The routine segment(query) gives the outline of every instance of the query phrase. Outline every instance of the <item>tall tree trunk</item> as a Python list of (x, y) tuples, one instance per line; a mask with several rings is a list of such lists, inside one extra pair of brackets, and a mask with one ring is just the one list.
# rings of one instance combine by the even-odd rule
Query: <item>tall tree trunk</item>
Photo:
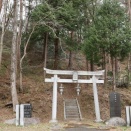
[[(44, 64), (44, 68), (46, 68), (47, 56), (47, 51), (48, 37), (48, 33), (47, 31), (44, 35), (44, 39), (43, 50), (43, 56)], [(44, 79), (45, 81), (45, 76), (46, 72), (44, 70)]]
[(111, 59), (110, 55), (108, 53), (108, 69), (107, 70), (111, 71), (112, 68)]
[(68, 69), (72, 69), (72, 60), (73, 62), (72, 58), (73, 60), (73, 55), (71, 49), (69, 52), (69, 58)]
[(1, 13), (1, 16), (2, 26), (2, 30), (0, 42), (0, 67), (1, 69), (2, 59), (3, 47), (3, 43), (5, 31), (5, 25), (6, 19), (5, 21), (6, 17), (6, 10), (7, 0), (5, 0), (2, 5), (3, 7), (3, 17)]
[(89, 62), (86, 58), (86, 63), (87, 71), (90, 71), (89, 66)]
[(115, 66), (115, 58), (112, 57), (112, 66), (113, 78), (113, 90), (116, 91), (116, 79)]
[(105, 51), (104, 54), (104, 68), (105, 72), (104, 79), (105, 80), (104, 82), (104, 86), (106, 89), (107, 85), (107, 56)]
[(24, 2), (23, 6), (24, 4), (25, 16), (26, 18), (24, 23), (24, 27), (25, 31), (24, 29), (25, 33), (28, 31), (29, 21), (29, 16), (31, 15), (29, 15), (31, 11), (30, 12), (31, 8), (30, 7), (31, 1), (29, 0), (28, 4), (27, 6), (27, 1), (26, 0), (22, 1)]
[(128, 12), (130, 21), (131, 23), (131, 0), (128, 0), (128, 6), (127, 4), (128, 8)]
[(92, 58), (90, 61), (90, 67), (91, 71), (94, 71), (94, 66), (93, 55)]
[(2, 4), (3, 0), (0, 0), (0, 11), (1, 13)]
[(54, 69), (57, 69), (58, 68), (58, 64), (59, 52), (59, 37), (58, 39), (59, 35), (59, 31), (57, 29), (56, 34), (57, 38), (55, 38), (54, 45), (55, 45), (55, 49), (54, 62)]
[(48, 38), (48, 33), (47, 31), (44, 35), (44, 40), (43, 49), (43, 53), (42, 58), (44, 62), (44, 67), (46, 68), (47, 55), (47, 50)]
[(118, 60), (116, 56), (115, 61), (115, 72), (117, 76), (118, 73)]
[[(73, 56), (73, 53), (71, 49), (69, 52), (69, 58), (68, 69), (72, 69)], [(73, 30), (72, 32), (71, 30), (71, 40), (73, 40), (74, 34)]]
[(105, 67), (105, 53), (103, 49), (102, 51), (102, 63), (101, 64), (103, 70)]
[[(86, 63), (87, 71), (90, 71), (90, 67), (89, 62), (86, 58)], [(87, 79), (89, 79), (91, 77), (87, 75)], [(88, 85), (88, 84), (87, 83), (87, 85)]]
[(17, 0), (14, 0), (14, 17), (13, 21), (14, 19), (13, 23), (14, 23), (13, 27), (13, 31), (12, 46), (11, 61), (11, 91), (12, 97), (13, 107), (13, 111), (15, 111), (15, 108), (18, 103), (18, 100), (16, 86), (16, 59), (17, 61), (16, 57), (17, 53), (16, 55), (16, 49), (17, 35), (17, 12), (18, 14), (17, 9)]
[[(22, 4), (23, 0), (20, 0), (19, 2), (20, 4), (19, 9), (20, 7), (20, 11), (19, 22), (18, 32), (17, 43), (17, 52), (16, 50), (17, 58), (17, 64), (16, 73), (20, 81), (20, 64), (21, 52), (20, 48), (21, 44), (22, 32), (22, 25), (23, 17), (22, 19), (23, 15), (23, 2)], [(23, 90), (22, 85), (21, 87), (20, 85), (19, 89), (22, 93)]]
[(131, 53), (129, 53), (128, 58), (128, 76), (127, 80), (128, 86), (129, 88), (130, 81), (131, 69)]
[(33, 28), (30, 34), (26, 43), (25, 44), (24, 49), (24, 53), (20, 60), (20, 90), (21, 88), (23, 93), (23, 87), (22, 82), (23, 78), (22, 71), (22, 67), (23, 59), (25, 58), (28, 44), (29, 44), (29, 41), (32, 35), (37, 24), (33, 27)]
[[(128, 88), (130, 83), (131, 69), (131, 53), (130, 51), (128, 58)], [(131, 0), (128, 0), (128, 9), (129, 15), (130, 25), (130, 29), (131, 27)]]

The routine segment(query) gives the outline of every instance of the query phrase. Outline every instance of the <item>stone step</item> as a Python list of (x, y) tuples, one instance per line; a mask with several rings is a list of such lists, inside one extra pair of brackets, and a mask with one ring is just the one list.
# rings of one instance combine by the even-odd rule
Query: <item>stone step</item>
[(65, 102), (76, 102), (76, 100), (74, 99), (67, 99), (69, 100), (65, 100)]
[(67, 103), (76, 103), (76, 101), (75, 101), (69, 100), (71, 101), (64, 101)]
[(80, 113), (77, 111), (66, 111), (66, 114), (71, 113)]
[(73, 104), (77, 105), (77, 103), (75, 102), (65, 102), (65, 104), (69, 105), (67, 104), (71, 105), (70, 104), (72, 105)]
[(80, 112), (78, 110), (74, 109), (70, 110), (64, 110), (67, 112)]
[(78, 115), (79, 111), (66, 111), (66, 114), (69, 113), (73, 114), (71, 113), (77, 113)]
[(73, 113), (75, 112), (79, 113), (79, 111), (77, 110), (66, 110), (66, 112), (71, 113), (69, 112)]
[(73, 108), (71, 109), (75, 108), (78, 109), (78, 106), (66, 106), (66, 108)]
[(80, 118), (66, 118), (67, 121), (80, 121)]
[(67, 113), (65, 114), (69, 116), (69, 115), (73, 116), (71, 115), (75, 115), (79, 116), (79, 114), (77, 113)]
[(80, 117), (78, 116), (66, 116), (66, 118), (75, 118), (80, 119)]
[(79, 107), (78, 109), (77, 100), (75, 99), (69, 99), (65, 100), (65, 115), (66, 119), (72, 120), (70, 119), (75, 120), (80, 120)]
[(79, 116), (79, 114), (77, 113), (75, 114), (66, 114), (66, 116)]
[(77, 104), (64, 104), (67, 106), (77, 106)]

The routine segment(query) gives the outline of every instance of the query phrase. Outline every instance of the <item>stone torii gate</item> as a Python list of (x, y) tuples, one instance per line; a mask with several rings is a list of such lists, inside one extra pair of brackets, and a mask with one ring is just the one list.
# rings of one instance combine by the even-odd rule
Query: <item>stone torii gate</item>
[[(95, 108), (96, 120), (94, 121), (99, 122), (101, 122), (102, 121), (100, 115), (100, 111), (98, 98), (97, 87), (97, 83), (104, 83), (104, 80), (98, 80), (99, 76), (103, 76), (104, 74), (104, 70), (98, 71), (75, 71), (59, 70), (52, 70), (45, 68), (44, 69), (47, 74), (51, 74), (55, 76), (50, 78), (45, 78), (45, 82), (52, 82), (53, 84), (53, 90), (52, 107), (52, 120), (49, 122), (57, 122), (57, 90), (58, 86), (57, 88), (57, 83), (92, 83), (93, 85), (94, 102)], [(72, 75), (72, 79), (61, 79), (57, 76), (60, 75)], [(78, 76), (92, 76), (92, 78), (88, 79), (89, 80), (85, 79), (79, 79)]]

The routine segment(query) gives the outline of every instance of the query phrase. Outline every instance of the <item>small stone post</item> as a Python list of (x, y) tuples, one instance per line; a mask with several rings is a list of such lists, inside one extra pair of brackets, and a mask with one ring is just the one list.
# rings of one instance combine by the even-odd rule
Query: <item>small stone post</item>
[(16, 125), (17, 127), (20, 123), (20, 116), (19, 115), (20, 111), (19, 107), (20, 109), (20, 105), (16, 105)]
[(24, 126), (24, 105), (22, 103), (20, 106), (20, 126)]

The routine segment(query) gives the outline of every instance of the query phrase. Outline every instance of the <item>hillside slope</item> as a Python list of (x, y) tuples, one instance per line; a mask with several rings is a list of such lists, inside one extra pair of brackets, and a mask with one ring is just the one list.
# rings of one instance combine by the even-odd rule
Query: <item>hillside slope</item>
[[(52, 83), (43, 83), (43, 72), (42, 65), (37, 67), (33, 68), (32, 72), (29, 73), (25, 75), (23, 81), (24, 93), (20, 93), (18, 88), (17, 87), (18, 91), (19, 103), (31, 103), (33, 107), (33, 116), (35, 117), (39, 117), (41, 121), (48, 121), (51, 119), (52, 105)], [(79, 96), (77, 96), (75, 88), (77, 84), (63, 84), (64, 88), (64, 91), (62, 97), (60, 94), (58, 89), (58, 120), (63, 121), (64, 119), (63, 102), (63, 98), (75, 98), (77, 97), (80, 103), (80, 106), (82, 113), (83, 118), (86, 119), (95, 120), (94, 101), (92, 87), (92, 85), (83, 84), (79, 85), (81, 86), (81, 91)], [(0, 112), (1, 116), (0, 118), (0, 122), (2, 122), (7, 119), (15, 117), (15, 115), (12, 111), (12, 106), (5, 106), (6, 104), (11, 102), (10, 82), (9, 75), (9, 74), (2, 77), (0, 75)], [(105, 89), (102, 85), (98, 85), (98, 94), (100, 106), (101, 117), (104, 121), (110, 117), (109, 110), (109, 93), (112, 92), (112, 87), (109, 87)], [(117, 88), (117, 92), (120, 93), (121, 97), (122, 115), (123, 118), (125, 118), (125, 106), (127, 105), (131, 105), (131, 91), (130, 89), (122, 88)]]

